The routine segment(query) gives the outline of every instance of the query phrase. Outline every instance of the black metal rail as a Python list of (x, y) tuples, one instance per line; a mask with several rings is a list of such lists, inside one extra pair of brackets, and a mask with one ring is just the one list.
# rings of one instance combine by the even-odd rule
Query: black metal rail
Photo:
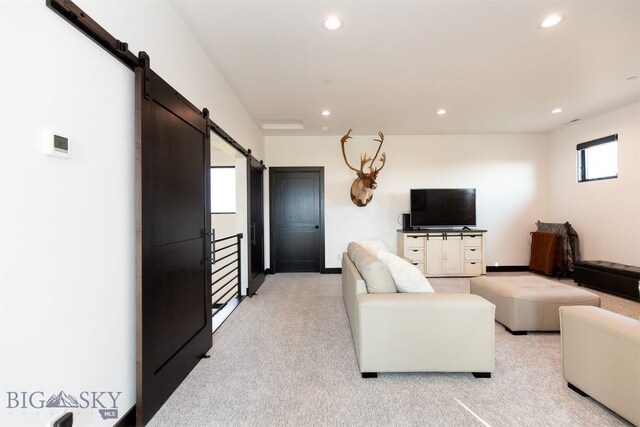
[(136, 67), (141, 65), (138, 57), (128, 49), (128, 44), (115, 38), (74, 3), (69, 0), (46, 0), (47, 6), (53, 10), (86, 35), (95, 42), (114, 56), (130, 69), (132, 70)]
[(244, 234), (240, 233), (218, 239), (214, 239), (216, 234), (212, 233), (211, 249), (212, 253), (212, 316), (219, 312), (228, 302), (234, 298), (241, 298), (242, 294), (241, 289), (241, 240)]

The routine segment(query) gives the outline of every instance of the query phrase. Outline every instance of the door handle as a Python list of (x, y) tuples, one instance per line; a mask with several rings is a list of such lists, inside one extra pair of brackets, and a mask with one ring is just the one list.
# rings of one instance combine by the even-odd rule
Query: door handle
[(252, 223), (251, 227), (252, 229), (252, 239), (251, 244), (254, 245), (256, 244), (256, 228), (255, 223)]
[(315, 225), (314, 229), (315, 227), (315, 229), (319, 229), (319, 225)]

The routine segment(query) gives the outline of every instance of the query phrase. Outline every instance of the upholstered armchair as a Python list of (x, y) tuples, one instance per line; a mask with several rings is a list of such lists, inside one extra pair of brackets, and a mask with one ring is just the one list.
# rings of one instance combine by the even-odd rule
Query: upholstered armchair
[(640, 425), (640, 321), (596, 307), (588, 306), (565, 306), (560, 308), (562, 364), (563, 375), (570, 388), (584, 396), (588, 395), (635, 425)]

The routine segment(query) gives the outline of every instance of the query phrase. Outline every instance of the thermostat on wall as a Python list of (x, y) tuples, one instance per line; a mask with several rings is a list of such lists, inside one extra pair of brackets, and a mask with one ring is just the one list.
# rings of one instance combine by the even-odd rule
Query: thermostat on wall
[(59, 157), (65, 158), (69, 158), (69, 142), (68, 138), (53, 133), (45, 130), (43, 138), (44, 154)]

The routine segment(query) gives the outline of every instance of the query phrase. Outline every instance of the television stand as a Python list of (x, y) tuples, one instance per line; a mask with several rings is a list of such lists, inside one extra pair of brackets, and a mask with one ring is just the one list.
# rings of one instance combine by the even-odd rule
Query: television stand
[(449, 276), (470, 277), (486, 274), (485, 255), (485, 234), (488, 230), (472, 229), (436, 229), (432, 228), (420, 230), (397, 230), (398, 248), (398, 255), (409, 259), (426, 277), (445, 277)]

